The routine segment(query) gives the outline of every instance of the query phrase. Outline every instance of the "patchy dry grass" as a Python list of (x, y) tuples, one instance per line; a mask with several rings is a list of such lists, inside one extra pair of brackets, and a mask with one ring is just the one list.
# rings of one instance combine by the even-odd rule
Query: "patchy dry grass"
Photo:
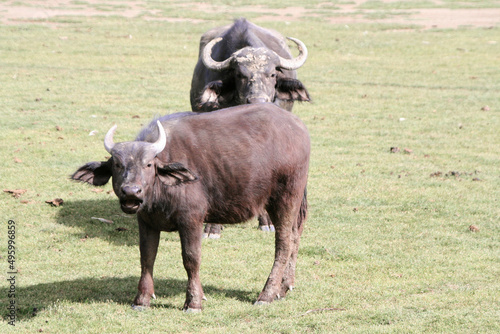
[[(313, 143), (309, 186), (310, 212), (298, 260), (297, 289), (284, 300), (262, 308), (251, 305), (263, 286), (272, 264), (274, 237), (255, 230), (255, 221), (225, 229), (221, 241), (205, 240), (203, 246), (202, 281), (208, 298), (202, 314), (188, 316), (181, 312), (186, 282), (177, 234), (163, 234), (155, 270), (157, 299), (147, 312), (133, 312), (130, 307), (140, 272), (135, 218), (122, 214), (109, 185), (101, 190), (68, 181), (68, 176), (83, 163), (104, 158), (103, 135), (114, 122), (121, 127), (116, 140), (130, 140), (151, 116), (189, 109), (188, 93), (200, 35), (206, 30), (243, 13), (228, 5), (217, 21), (185, 10), (181, 3), (153, 7), (191, 19), (200, 19), (199, 23), (133, 18), (72, 16), (51, 18), (43, 24), (0, 25), (1, 81), (0, 181), (3, 189), (26, 190), (17, 199), (8, 193), (1, 193), (0, 272), (0, 305), (8, 305), (7, 228), (9, 219), (16, 221), (17, 317), (16, 328), (9, 327), (6, 308), (2, 309), (2, 332), (192, 332), (302, 333), (307, 332), (498, 332), (500, 312), (500, 240), (500, 146), (500, 67), (498, 29), (414, 30), (412, 25), (370, 24), (332, 25), (323, 17), (300, 17), (288, 23), (278, 20), (258, 22), (306, 42), (311, 56), (298, 74), (314, 98), (314, 103), (297, 105), (294, 110), (309, 127)], [(64, 204), (55, 208), (44, 202), (62, 197)], [(91, 217), (113, 220), (111, 225)]]

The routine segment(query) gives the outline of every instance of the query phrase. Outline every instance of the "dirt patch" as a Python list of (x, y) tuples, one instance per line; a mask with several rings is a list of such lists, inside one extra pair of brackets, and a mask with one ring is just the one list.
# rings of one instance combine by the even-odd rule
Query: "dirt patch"
[(417, 25), (426, 29), (433, 28), (457, 28), (466, 26), (481, 27), (494, 27), (500, 25), (500, 9), (493, 8), (477, 9), (468, 9), (426, 8), (422, 9), (405, 10), (404, 15), (398, 14), (391, 15), (390, 11), (385, 14), (388, 17), (371, 19), (367, 17), (375, 14), (375, 11), (366, 10), (361, 13), (357, 10), (343, 11), (344, 16), (335, 17), (330, 19), (331, 23), (339, 24), (368, 23), (389, 23)]
[(45, 24), (49, 20), (58, 17), (90, 17), (97, 16), (106, 17), (115, 16), (127, 18), (141, 17), (152, 20), (156, 18), (174, 22), (187, 20), (177, 18), (161, 17), (161, 10), (147, 8), (145, 1), (135, 1), (131, 0), (121, 1), (115, 1), (108, 3), (98, 0), (86, 0), (81, 2), (70, 0), (50, 0), (42, 1), (38, 0), (26, 1), (18, 1), (17, 0), (0, 3), (0, 22), (7, 25), (29, 23), (36, 23)]
[[(222, 10), (228, 11), (249, 12), (262, 14), (256, 21), (278, 20), (287, 21), (293, 21), (306, 17), (319, 16), (334, 24), (377, 23), (416, 25), (426, 28), (457, 28), (462, 26), (485, 27), (495, 27), (500, 25), (500, 8), (462, 9), (434, 8), (402, 9), (368, 9), (364, 7), (369, 0), (355, 0), (348, 3), (332, 5), (326, 2), (317, 6), (317, 8), (289, 7), (278, 11), (262, 6), (231, 7), (227, 6), (223, 8), (205, 3), (191, 2), (177, 5), (187, 7), (190, 11), (211, 12), (216, 13)], [(74, 1), (70, 0), (33, 0), (29, 1), (15, 0), (0, 2), (0, 24), (47, 23), (51, 18), (61, 17), (82, 16), (86, 17), (97, 16), (119, 16), (127, 18), (133, 18), (140, 17), (145, 20), (180, 22), (184, 21), (195, 22), (203, 21), (189, 18), (175, 18), (166, 16), (163, 10), (154, 9), (153, 4), (137, 0), (118, 0), (106, 3), (101, 0)], [(440, 0), (434, 0), (435, 8), (444, 5)], [(388, 5), (399, 1), (391, 0), (381, 0)]]

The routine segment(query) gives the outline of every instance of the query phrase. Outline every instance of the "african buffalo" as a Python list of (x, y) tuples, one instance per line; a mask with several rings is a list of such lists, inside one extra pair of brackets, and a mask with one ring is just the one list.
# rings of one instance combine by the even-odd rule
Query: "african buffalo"
[(161, 231), (178, 231), (180, 235), (183, 262), (188, 278), (184, 311), (200, 311), (204, 295), (199, 276), (203, 222), (214, 222), (228, 224), (243, 222), (253, 217), (263, 209), (267, 211), (276, 228), (275, 241), (275, 260), (269, 277), (256, 303), (270, 303), (275, 299), (284, 297), (287, 291), (293, 289), (298, 248), (307, 213), (306, 187), (310, 150), (310, 142), (307, 129), (298, 117), (270, 103), (238, 106), (209, 113), (185, 113), (169, 115), (152, 122), (141, 131), (135, 141), (114, 143), (113, 138), (116, 125), (109, 130), (104, 139), (104, 146), (111, 155), (110, 160), (99, 162), (90, 162), (81, 167), (72, 175), (72, 179), (98, 186), (106, 184), (111, 176), (114, 191), (124, 212), (137, 214), (140, 238), (141, 276), (138, 286), (138, 292), (133, 302), (136, 307), (149, 306), (151, 297), (154, 297), (153, 270)]
[[(272, 102), (284, 109), (291, 111), (294, 101), (311, 101), (305, 86), (297, 79), (297, 74), (295, 70), (303, 65), (307, 58), (307, 48), (299, 39), (289, 38), (298, 46), (299, 56), (293, 58), (284, 37), (275, 31), (260, 27), (244, 19), (238, 19), (231, 25), (215, 28), (203, 34), (200, 41), (199, 58), (193, 74), (190, 96), (192, 110), (205, 112), (238, 105), (265, 102)], [(207, 224), (204, 235), (214, 238), (220, 237), (221, 225)], [(259, 217), (259, 227), (263, 230), (274, 230), (267, 214), (263, 213)]]
[(309, 101), (310, 97), (305, 87), (297, 78), (296, 70), (304, 64), (307, 58), (307, 48), (299, 39), (290, 38), (297, 46), (299, 50), (299, 55), (293, 59), (285, 38), (275, 31), (263, 28), (243, 19), (238, 19), (231, 25), (215, 28), (203, 34), (200, 41), (199, 58), (193, 74), (190, 95), (191, 106), (193, 111), (210, 111), (232, 106), (261, 102), (272, 102), (291, 112), (293, 105), (293, 101)]

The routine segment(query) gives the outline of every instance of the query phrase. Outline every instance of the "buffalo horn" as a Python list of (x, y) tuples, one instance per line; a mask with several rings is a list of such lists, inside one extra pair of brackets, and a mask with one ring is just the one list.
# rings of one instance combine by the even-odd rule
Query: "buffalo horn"
[(305, 62), (307, 58), (308, 55), (308, 51), (304, 43), (298, 39), (290, 37), (286, 37), (290, 40), (294, 42), (297, 46), (299, 51), (299, 55), (296, 58), (292, 59), (286, 59), (282, 57), (278, 56), (280, 60), (280, 67), (284, 69), (293, 70), (300, 68)]
[(222, 40), (222, 37), (219, 37), (212, 40), (204, 47), (202, 55), (202, 60), (205, 66), (209, 69), (216, 71), (221, 71), (226, 69), (230, 67), (230, 62), (231, 64), (232, 57), (220, 62), (213, 59), (211, 55), (212, 55), (212, 49), (215, 44)]
[(110, 153), (113, 148), (115, 144), (113, 140), (113, 137), (117, 127), (116, 123), (114, 126), (110, 128), (110, 129), (107, 133), (104, 140), (104, 146), (107, 152)]
[(157, 121), (157, 123), (159, 131), (159, 136), (158, 140), (154, 143), (153, 142), (151, 147), (155, 154), (156, 155), (163, 151), (166, 145), (166, 134), (164, 129), (160, 121)]

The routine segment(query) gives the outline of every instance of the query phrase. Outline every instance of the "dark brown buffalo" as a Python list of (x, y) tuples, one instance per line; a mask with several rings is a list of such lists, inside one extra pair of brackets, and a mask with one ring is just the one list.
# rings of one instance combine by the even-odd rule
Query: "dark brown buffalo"
[[(307, 58), (307, 47), (298, 39), (290, 38), (297, 46), (299, 50), (299, 56), (293, 58), (284, 37), (278, 32), (260, 27), (244, 19), (238, 19), (231, 25), (215, 28), (202, 35), (200, 42), (199, 59), (193, 74), (190, 96), (192, 110), (205, 112), (238, 105), (265, 102), (272, 102), (284, 109), (292, 111), (294, 101), (311, 101), (305, 86), (297, 79), (297, 74), (295, 70), (303, 65)], [(220, 237), (221, 225), (213, 224), (206, 224), (204, 237), (216, 238)], [(264, 231), (275, 230), (266, 213), (262, 213), (259, 217), (259, 228)]]
[(210, 111), (237, 105), (264, 102), (272, 102), (291, 112), (294, 101), (309, 101), (310, 97), (305, 87), (297, 78), (296, 69), (302, 66), (307, 58), (307, 48), (300, 40), (293, 38), (288, 38), (298, 45), (299, 55), (293, 58), (284, 37), (275, 31), (263, 28), (244, 19), (240, 19), (229, 25), (215, 28), (207, 32), (201, 37), (200, 44), (199, 58), (193, 74), (190, 96), (192, 111)]
[(183, 113), (166, 116), (150, 124), (131, 142), (114, 143), (113, 138), (116, 126), (110, 129), (104, 140), (105, 148), (112, 156), (108, 161), (88, 163), (81, 167), (72, 175), (72, 179), (99, 186), (106, 184), (111, 176), (114, 191), (119, 199), (122, 210), (127, 213), (137, 213), (140, 234), (141, 276), (134, 305), (138, 307), (149, 306), (151, 297), (154, 297), (153, 270), (161, 231), (179, 231), (182, 249), (183, 264), (187, 272), (188, 280), (184, 311), (200, 311), (204, 295), (199, 276), (203, 222), (214, 222), (232, 224), (246, 221), (265, 209), (276, 227), (275, 242), (275, 261), (268, 279), (256, 303), (269, 303), (278, 298), (284, 297), (287, 291), (293, 289), (298, 248), (307, 213), (306, 187), (310, 149), (309, 135), (305, 126), (296, 116), (272, 104), (254, 104), (230, 108), (209, 113)]

